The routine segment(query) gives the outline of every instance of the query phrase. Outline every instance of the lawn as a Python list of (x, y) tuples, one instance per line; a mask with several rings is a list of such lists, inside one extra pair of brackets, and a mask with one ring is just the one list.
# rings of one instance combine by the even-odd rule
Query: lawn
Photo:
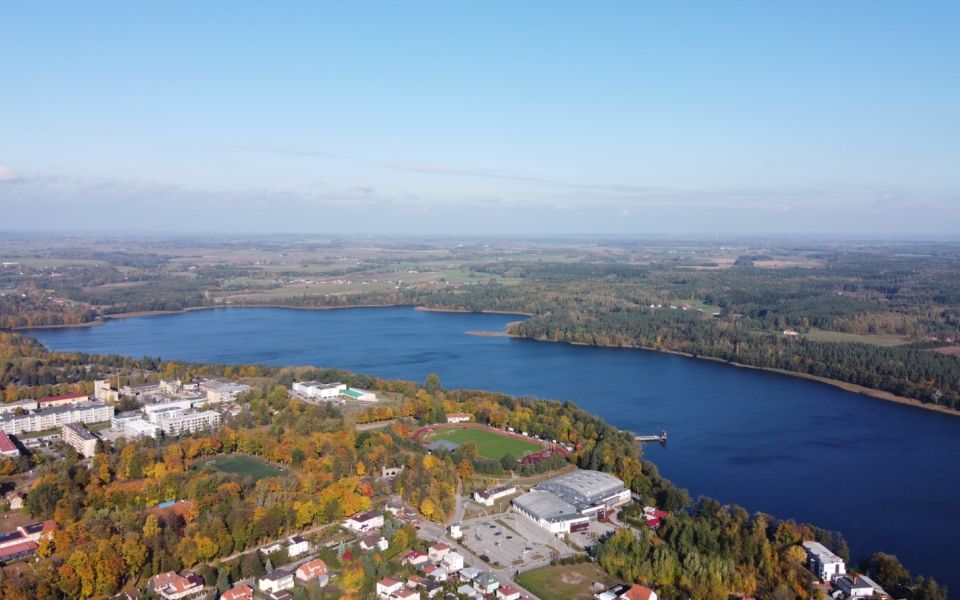
[(464, 428), (450, 427), (440, 429), (432, 433), (428, 438), (429, 442), (440, 440), (445, 440), (461, 445), (468, 442), (476, 444), (479, 454), (484, 457), (498, 460), (507, 454), (512, 454), (517, 458), (543, 449), (539, 444), (479, 428)]
[(812, 329), (803, 336), (814, 341), (825, 342), (852, 342), (863, 343), (886, 347), (890, 347), (905, 344), (908, 340), (900, 336), (884, 334), (868, 335), (863, 335), (816, 329)]
[(545, 567), (521, 573), (516, 579), (518, 584), (539, 597), (560, 600), (589, 600), (593, 599), (592, 583), (598, 581), (604, 584), (607, 588), (620, 582), (611, 577), (593, 563), (582, 563), (575, 565), (562, 565)]
[(250, 476), (255, 481), (263, 478), (285, 476), (284, 472), (275, 468), (259, 459), (253, 457), (242, 455), (232, 455), (201, 462), (196, 468), (217, 470), (223, 472)]

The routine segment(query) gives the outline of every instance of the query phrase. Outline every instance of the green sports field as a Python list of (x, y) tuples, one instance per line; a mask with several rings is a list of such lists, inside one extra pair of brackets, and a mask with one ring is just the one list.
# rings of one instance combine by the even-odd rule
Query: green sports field
[(544, 449), (539, 444), (490, 431), (486, 429), (449, 427), (440, 429), (431, 433), (427, 438), (428, 442), (443, 440), (462, 445), (468, 442), (473, 442), (477, 447), (479, 454), (484, 457), (498, 460), (507, 454), (511, 454), (517, 458)]
[(255, 481), (263, 478), (284, 476), (285, 473), (256, 458), (243, 455), (232, 455), (213, 459), (197, 464), (198, 468), (215, 470), (228, 473), (233, 473), (252, 477)]

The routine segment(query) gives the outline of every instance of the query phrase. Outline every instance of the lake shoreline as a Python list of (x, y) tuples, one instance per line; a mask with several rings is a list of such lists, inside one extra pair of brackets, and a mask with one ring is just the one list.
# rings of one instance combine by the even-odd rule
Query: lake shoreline
[[(491, 337), (503, 337), (590, 347), (607, 348), (621, 348), (666, 353), (724, 364), (735, 367), (762, 371), (795, 377), (826, 384), (847, 391), (886, 401), (956, 417), (960, 417), (960, 411), (941, 406), (923, 403), (919, 401), (880, 390), (842, 381), (796, 371), (750, 365), (729, 361), (719, 358), (693, 354), (684, 352), (642, 346), (589, 344), (581, 342), (567, 342), (545, 338), (530, 338), (516, 335), (509, 332), (510, 327), (516, 322), (510, 322), (503, 331), (464, 331), (468, 335)], [(22, 331), (100, 326), (112, 319), (122, 319), (139, 317), (184, 314), (197, 311), (239, 308), (276, 308), (296, 310), (336, 310), (366, 308), (401, 308), (408, 307), (418, 311), (468, 314), (472, 313), (510, 315), (516, 315), (530, 318), (537, 316), (530, 313), (497, 310), (471, 311), (463, 309), (440, 308), (406, 304), (392, 304), (374, 305), (366, 304), (335, 306), (289, 306), (278, 304), (253, 304), (251, 305), (209, 306), (189, 307), (177, 310), (137, 311), (104, 315), (97, 320), (84, 323), (14, 328), (11, 331)]]
[[(802, 372), (768, 367), (763, 367), (728, 361), (720, 358), (692, 354), (680, 351), (668, 350), (642, 346), (622, 345), (609, 345), (591, 344), (580, 342), (567, 342), (545, 338), (528, 338), (504, 332), (499, 336), (533, 341), (565, 344), (576, 346), (618, 349), (616, 348), (639, 350), (670, 354), (722, 364), (735, 367), (760, 371), (799, 378), (826, 384), (848, 392), (855, 393), (886, 401), (956, 417), (960, 417), (960, 411), (937, 405), (925, 404), (919, 401), (880, 390), (838, 380)], [(481, 332), (465, 332), (474, 335), (495, 335), (495, 333)]]
[[(43, 325), (10, 328), (9, 331), (19, 331), (26, 332), (34, 330), (92, 327), (100, 326), (113, 319), (121, 319), (141, 317), (185, 314), (190, 312), (212, 310), (240, 308), (274, 308), (296, 310), (339, 310), (369, 308), (412, 308), (419, 311), (449, 313), (458, 313), (469, 314), (473, 313), (488, 314), (514, 315), (528, 317), (537, 316), (531, 313), (492, 310), (472, 311), (461, 309), (451, 309), (435, 308), (411, 304), (357, 304), (337, 306), (295, 306), (279, 304), (246, 304), (238, 305), (195, 306), (172, 310), (134, 311), (101, 315), (95, 320), (81, 323), (71, 324)], [(498, 332), (491, 332), (486, 335), (491, 335)]]

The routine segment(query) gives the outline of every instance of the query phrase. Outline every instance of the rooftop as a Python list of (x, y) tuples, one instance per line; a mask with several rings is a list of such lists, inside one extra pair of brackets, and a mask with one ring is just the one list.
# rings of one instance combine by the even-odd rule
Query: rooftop
[(17, 451), (17, 448), (10, 438), (6, 432), (0, 431), (0, 452), (8, 452)]
[(538, 486), (560, 494), (569, 493), (589, 498), (615, 492), (624, 488), (623, 482), (614, 476), (598, 471), (580, 469), (548, 480)]
[(78, 423), (70, 423), (63, 425), (63, 427), (70, 430), (82, 440), (85, 441), (96, 440), (97, 438), (84, 427)]
[(815, 541), (805, 541), (801, 544), (807, 552), (817, 557), (822, 562), (842, 562), (842, 559), (835, 554), (820, 543)]
[(530, 514), (547, 521), (561, 520), (579, 515), (578, 508), (550, 492), (539, 490), (534, 490), (513, 499), (513, 504)]

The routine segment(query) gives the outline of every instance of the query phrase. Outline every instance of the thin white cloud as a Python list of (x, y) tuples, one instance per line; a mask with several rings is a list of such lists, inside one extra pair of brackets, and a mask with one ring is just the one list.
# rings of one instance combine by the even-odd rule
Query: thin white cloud
[(0, 165), (0, 183), (9, 182), (14, 181), (19, 179), (19, 175), (12, 169), (4, 165)]

